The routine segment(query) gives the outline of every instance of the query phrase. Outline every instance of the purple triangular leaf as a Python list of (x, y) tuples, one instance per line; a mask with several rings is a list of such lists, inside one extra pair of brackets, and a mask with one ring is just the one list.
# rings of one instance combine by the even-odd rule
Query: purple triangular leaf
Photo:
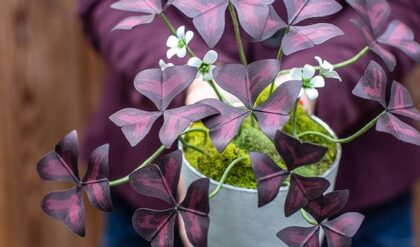
[(379, 31), (380, 32), (383, 26), (387, 20), (390, 15), (391, 11), (390, 6), (386, 0), (346, 0), (347, 3), (352, 6), (357, 13), (368, 26), (368, 28), (374, 33), (375, 37)]
[(288, 15), (288, 21), (289, 25), (293, 25), (310, 18), (321, 17), (327, 16), (336, 13), (342, 9), (342, 6), (334, 0), (286, 0), (284, 3), (286, 7)]
[(386, 113), (379, 118), (376, 125), (376, 130), (382, 132), (388, 133), (392, 135), (398, 139), (405, 142), (414, 144), (420, 146), (420, 133), (414, 128), (407, 124), (403, 122), (393, 115), (389, 113)]
[(329, 247), (341, 247), (346, 246), (351, 247), (351, 239), (356, 233), (360, 227), (364, 219), (364, 216), (358, 213), (349, 212), (335, 219), (321, 224), (322, 228), (325, 232), (328, 244)]
[(179, 206), (179, 211), (184, 221), (187, 235), (189, 239), (193, 246), (200, 246), (207, 247), (207, 238), (209, 226), (210, 221), (208, 215), (210, 210), (209, 205), (209, 179), (203, 178), (193, 182), (189, 187), (185, 198)]
[(238, 64), (229, 64), (217, 67), (213, 70), (214, 77), (218, 85), (230, 93), (234, 95), (243, 102), (248, 109), (252, 109), (257, 98), (262, 91), (274, 80), (278, 73), (280, 68), (280, 62), (276, 59), (266, 59), (257, 61), (246, 66)]
[(243, 109), (235, 108), (222, 102), (218, 100), (212, 99), (201, 101), (201, 103), (210, 105), (216, 109), (216, 110), (221, 113), (207, 118), (203, 120), (204, 125), (209, 129), (209, 134), (213, 144), (219, 152), (222, 152), (228, 144), (236, 135), (243, 121), (249, 114), (249, 110)]
[(261, 153), (254, 152), (250, 152), (250, 158), (252, 163), (252, 167), (255, 175), (257, 179), (258, 201), (258, 207), (261, 207), (265, 205), (274, 200), (278, 193), (281, 186), (288, 176), (290, 174), (285, 170), (281, 169), (274, 161), (266, 155)]
[(120, 21), (112, 30), (130, 30), (137, 26), (151, 23), (154, 19), (155, 17), (156, 16), (152, 14), (152, 15), (132, 16), (126, 18)]
[(305, 50), (321, 44), (335, 37), (343, 35), (343, 31), (336, 26), (331, 24), (325, 23), (319, 23), (306, 26), (291, 26), (286, 34), (283, 39), (282, 44), (282, 48), (285, 55), (290, 55), (299, 51)]
[(305, 209), (308, 213), (312, 215), (319, 224), (327, 218), (336, 214), (342, 210), (346, 204), (348, 200), (349, 194), (349, 190), (341, 190), (337, 191), (334, 191), (327, 194), (309, 202)]
[(293, 226), (282, 230), (277, 233), (277, 237), (282, 241), (289, 247), (319, 247), (319, 236), (320, 226), (305, 227), (301, 227)]
[(290, 172), (297, 168), (303, 166), (315, 163), (321, 160), (324, 156), (327, 151), (325, 147), (309, 143), (303, 143), (300, 141), (279, 130), (277, 131), (275, 136), (274, 143), (278, 152), (282, 158)]
[(134, 84), (137, 91), (151, 100), (160, 111), (165, 111), (175, 97), (185, 90), (193, 81), (196, 77), (197, 73), (197, 68), (188, 66), (173, 66), (162, 71), (161, 69), (148, 69), (138, 73), (134, 81)]
[(166, 210), (157, 210), (141, 208), (136, 210), (134, 214), (132, 220), (133, 226), (137, 233), (145, 239), (151, 242), (151, 247), (173, 247), (174, 243), (174, 229), (177, 217), (177, 212), (175, 208), (171, 208)]
[(198, 121), (215, 114), (218, 114), (218, 111), (214, 108), (206, 104), (202, 104), (198, 103), (169, 110), (164, 111), (164, 123), (161, 128), (159, 133), (159, 137), (162, 142), (168, 149), (173, 143), (186, 128), (193, 122)]
[(293, 108), (295, 103), (298, 98), (302, 83), (298, 81), (291, 81), (283, 83), (279, 86), (267, 100), (260, 105), (254, 108), (253, 113), (256, 117), (258, 121), (259, 125), (262, 130), (269, 138), (273, 139), (277, 130), (282, 129), (287, 122), (289, 118), (289, 114)]
[(410, 94), (407, 88), (405, 87), (401, 84), (395, 81), (393, 81), (391, 92), (391, 97), (388, 106), (387, 110), (393, 113), (394, 114), (396, 114), (404, 116), (420, 121), (420, 111), (415, 108)]
[(385, 32), (378, 38), (378, 42), (387, 45), (397, 48), (404, 52), (408, 56), (416, 62), (420, 64), (420, 44), (414, 40), (414, 33), (409, 27), (399, 20), (393, 20), (389, 25)]
[(170, 191), (170, 192), (175, 200), (177, 197), (177, 190), (180, 176), (183, 159), (182, 152), (181, 150), (176, 150), (160, 158), (156, 161), (156, 163), (159, 167), (167, 186), (167, 187)]
[(271, 37), (279, 30), (287, 27), (287, 25), (279, 16), (275, 10), (273, 6), (269, 6), (269, 13), (265, 22), (264, 28), (263, 28), (261, 33), (255, 38), (258, 41), (262, 41), (267, 39)]
[(62, 191), (52, 192), (45, 196), (42, 203), (42, 208), (44, 212), (55, 219), (62, 220), (69, 229), (74, 233), (80, 236), (85, 237), (85, 213), (84, 206), (82, 200), (82, 195), (79, 187), (75, 187), (68, 190)]
[(55, 151), (63, 160), (71, 170), (72, 173), (78, 178), (79, 178), (77, 163), (78, 163), (78, 136), (77, 131), (74, 130), (68, 134), (62, 139), (60, 141), (55, 147)]
[(386, 93), (387, 79), (386, 74), (382, 67), (377, 63), (375, 61), (371, 61), (363, 76), (353, 90), (352, 93), (357, 96), (365, 99), (372, 100), (379, 102), (386, 109), (386, 104), (385, 99)]
[(318, 177), (303, 177), (299, 175), (295, 174), (291, 174), (290, 187), (286, 198), (285, 207), (285, 216), (288, 217), (307, 205), (310, 200), (313, 200), (321, 196), (328, 188), (331, 184), (326, 179)]
[(109, 117), (111, 121), (121, 128), (122, 131), (126, 138), (129, 142), (131, 146), (135, 146), (144, 139), (144, 137), (148, 134), (154, 123), (162, 114), (161, 112), (150, 112), (137, 109), (133, 108), (125, 108), (115, 113)]
[(214, 47), (219, 41), (222, 36), (223, 32), (225, 28), (225, 14), (229, 1), (227, 0), (208, 0), (204, 1), (188, 0), (174, 0), (167, 3), (172, 4), (188, 17), (193, 18), (194, 25), (207, 44), (210, 48)]
[(112, 211), (112, 204), (110, 192), (108, 176), (109, 176), (109, 165), (108, 160), (109, 146), (110, 145), (106, 144), (99, 147), (93, 151), (91, 155), (88, 163), (88, 167), (82, 185), (88, 196), (88, 198), (92, 205), (101, 210), (106, 211)]
[(112, 4), (111, 7), (115, 9), (127, 11), (143, 13), (150, 14), (158, 14), (162, 12), (162, 1), (160, 0), (121, 0)]

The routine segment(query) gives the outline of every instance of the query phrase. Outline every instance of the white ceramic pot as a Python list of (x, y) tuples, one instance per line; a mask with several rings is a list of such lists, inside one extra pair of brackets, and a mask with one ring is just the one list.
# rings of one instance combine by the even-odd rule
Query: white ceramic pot
[[(279, 193), (275, 200), (260, 209), (257, 205), (258, 199), (257, 191), (253, 189), (247, 189), (224, 184), (222, 189), (210, 202), (210, 226), (208, 239), (209, 247), (257, 247), (285, 246), (282, 241), (276, 237), (276, 233), (282, 229), (291, 226), (310, 226), (302, 217), (299, 212), (286, 218), (284, 214), (284, 205), (287, 193), (287, 188), (281, 188)], [(187, 188), (191, 182), (204, 177), (202, 174), (189, 164), (187, 160), (184, 158), (182, 173), (184, 183)], [(336, 158), (332, 166), (322, 175), (334, 186), (337, 174), (339, 162), (341, 157), (341, 146), (337, 143), (337, 153)], [(314, 119), (324, 127), (334, 136), (334, 132), (322, 121), (314, 116)], [(219, 183), (211, 179), (210, 187), (210, 191), (214, 190)], [(331, 191), (333, 186), (328, 189)]]

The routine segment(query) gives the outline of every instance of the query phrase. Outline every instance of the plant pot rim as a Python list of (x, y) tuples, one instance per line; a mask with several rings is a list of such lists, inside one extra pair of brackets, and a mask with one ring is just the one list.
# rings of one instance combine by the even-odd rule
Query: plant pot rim
[[(342, 152), (342, 148), (340, 143), (336, 143), (336, 150), (337, 150), (335, 159), (329, 169), (323, 173), (320, 177), (325, 177), (329, 175), (338, 165), (341, 158)], [(259, 192), (255, 189), (252, 189), (239, 187), (227, 184), (223, 184), (221, 188), (236, 191), (244, 193), (249, 193), (256, 194)], [(324, 128), (335, 138), (337, 137), (334, 131), (324, 121), (314, 115), (310, 117)], [(184, 164), (196, 175), (201, 178), (208, 178), (205, 176), (189, 163), (189, 162), (185, 157), (184, 152), (182, 152), (183, 160)], [(218, 186), (219, 182), (209, 178), (211, 185)], [(280, 192), (284, 192), (289, 191), (287, 187), (282, 186), (280, 189)], [(182, 151), (182, 144), (178, 142), (178, 148)]]

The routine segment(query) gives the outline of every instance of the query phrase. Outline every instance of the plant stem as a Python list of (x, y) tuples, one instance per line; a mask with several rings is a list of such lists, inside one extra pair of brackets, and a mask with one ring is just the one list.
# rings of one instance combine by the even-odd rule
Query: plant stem
[(197, 147), (186, 142), (184, 138), (180, 137), (179, 138), (179, 139), (182, 144), (185, 148), (190, 148), (204, 155), (205, 153), (201, 148)]
[(297, 110), (299, 99), (295, 101), (295, 103), (293, 108), (291, 117), (292, 125), (292, 133), (294, 137), (295, 137), (299, 136), (297, 134)]
[[(338, 63), (333, 65), (335, 69), (343, 68), (356, 62), (369, 52), (369, 48), (370, 47), (366, 46), (357, 54), (351, 58), (342, 62)], [(291, 69), (288, 69), (280, 71), (278, 75), (284, 75), (290, 73)], [(320, 70), (320, 66), (315, 66), (313, 67), (317, 70)]]
[(352, 135), (348, 137), (339, 139), (334, 138), (319, 132), (315, 131), (307, 131), (299, 134), (297, 138), (300, 138), (307, 135), (314, 135), (319, 136), (331, 142), (336, 143), (347, 143), (352, 141), (363, 134), (376, 124), (376, 123), (380, 116), (381, 116), (387, 112), (385, 111), (384, 111), (372, 120), (362, 128)]
[(244, 160), (248, 158), (247, 156), (245, 156), (235, 159), (232, 163), (231, 162), (224, 172), (221, 179), (220, 180), (218, 186), (213, 190), (209, 196), (209, 198), (212, 198), (216, 196), (218, 192), (222, 189), (222, 186), (232, 168), (239, 163)]
[(318, 225), (318, 222), (317, 222), (313, 219), (312, 218), (304, 209), (300, 209), (300, 212), (302, 216), (305, 220), (306, 221), (310, 224), (315, 226)]
[(202, 132), (204, 136), (204, 141), (203, 145), (204, 144), (207, 142), (207, 129), (203, 128), (195, 127), (197, 128), (190, 128), (183, 132), (181, 136), (187, 134), (191, 133), (192, 132)]
[[(284, 53), (281, 45), (281, 43), (278, 51), (277, 58), (277, 59), (281, 61), (283, 59)], [(289, 27), (287, 27), (284, 32), (283, 37), (288, 33), (289, 29)]]
[(247, 61), (244, 50), (240, 32), (238, 19), (233, 5), (232, 4), (230, 2), (228, 8), (231, 16), (234, 28), (236, 43), (237, 41), (237, 45), (239, 52), (241, 62), (243, 65), (247, 65)]
[(217, 88), (217, 87), (214, 81), (213, 80), (209, 80), (208, 82), (209, 84), (212, 88), (216, 94), (220, 101), (227, 103), (227, 101), (219, 91)]
[(129, 175), (138, 170), (142, 168), (151, 164), (162, 152), (166, 150), (165, 146), (163, 145), (162, 145), (147, 159), (139, 166), (128, 175), (122, 178), (116, 180), (110, 181), (109, 185), (111, 187), (123, 184), (129, 181)]

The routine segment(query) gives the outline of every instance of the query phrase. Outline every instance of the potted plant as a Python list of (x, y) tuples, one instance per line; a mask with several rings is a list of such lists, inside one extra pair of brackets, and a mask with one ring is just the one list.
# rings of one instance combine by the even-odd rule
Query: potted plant
[[(133, 216), (133, 226), (140, 235), (151, 242), (153, 246), (174, 246), (174, 227), (185, 224), (186, 241), (195, 246), (255, 246), (256, 242), (263, 246), (281, 245), (290, 246), (320, 246), (321, 234), (325, 234), (329, 246), (349, 246), (364, 218), (360, 213), (347, 213), (328, 221), (343, 209), (348, 199), (348, 191), (332, 191), (341, 153), (340, 143), (350, 142), (376, 125), (376, 130), (390, 133), (402, 141), (420, 145), (419, 131), (398, 119), (398, 114), (420, 121), (420, 112), (414, 107), (408, 90), (396, 81), (392, 83), (389, 102), (386, 102), (387, 77), (384, 69), (373, 60), (352, 92), (355, 96), (376, 101), (384, 107), (384, 111), (357, 132), (346, 138), (337, 138), (332, 130), (319, 119), (308, 117), (298, 104), (303, 94), (312, 99), (318, 98), (317, 88), (325, 86), (325, 77), (340, 80), (337, 70), (355, 63), (369, 51), (373, 51), (383, 59), (390, 71), (395, 68), (395, 59), (385, 46), (396, 47), (419, 62), (420, 48), (408, 27), (398, 20), (392, 21), (382, 35), (379, 30), (389, 16), (389, 6), (385, 0), (347, 0), (361, 18), (353, 20), (368, 44), (354, 57), (334, 65), (316, 56), (319, 66), (306, 65), (295, 68), (281, 68), (282, 57), (306, 49), (343, 34), (339, 27), (326, 23), (298, 26), (300, 22), (309, 18), (327, 16), (340, 11), (341, 5), (332, 0), (306, 1), (284, 1), (289, 17), (287, 23), (281, 20), (271, 5), (275, 1), (271, 0), (259, 2), (230, 0), (169, 0), (164, 6), (160, 0), (120, 0), (112, 6), (117, 9), (143, 13), (121, 21), (115, 29), (128, 29), (147, 24), (160, 17), (172, 33), (167, 42), (168, 49), (167, 56), (191, 57), (187, 64), (177, 66), (160, 61), (160, 68), (143, 70), (137, 75), (134, 82), (135, 89), (154, 103), (157, 109), (152, 112), (127, 107), (109, 117), (118, 126), (133, 147), (143, 140), (158, 119), (164, 119), (159, 134), (162, 146), (136, 169), (125, 177), (112, 181), (108, 180), (108, 145), (100, 146), (92, 153), (85, 176), (80, 180), (77, 167), (77, 135), (74, 131), (64, 137), (53, 150), (39, 161), (37, 168), (42, 179), (71, 181), (76, 185), (72, 189), (49, 193), (42, 202), (42, 208), (49, 215), (64, 222), (69, 229), (80, 236), (85, 234), (84, 211), (82, 191), (86, 191), (91, 204), (101, 210), (112, 210), (110, 187), (128, 183), (139, 193), (165, 202), (165, 209), (138, 208)], [(163, 12), (170, 7), (174, 7), (193, 20), (195, 27), (210, 48), (218, 43), (224, 30), (224, 22), (217, 21), (226, 11), (230, 12), (242, 64), (217, 64), (217, 53), (211, 49), (203, 59), (198, 58), (188, 45), (194, 34), (181, 26), (177, 30)], [(261, 60), (248, 64), (241, 40), (240, 27), (257, 41), (265, 40), (280, 30), (284, 35), (276, 58)], [(206, 99), (178, 108), (170, 108), (171, 101), (186, 89), (197, 77), (201, 77), (214, 91), (218, 99)], [(178, 196), (181, 168), (186, 189), (185, 198)], [(179, 150), (158, 158), (166, 149), (170, 148), (179, 140)], [(278, 77), (289, 75), (289, 80), (278, 82)]]

